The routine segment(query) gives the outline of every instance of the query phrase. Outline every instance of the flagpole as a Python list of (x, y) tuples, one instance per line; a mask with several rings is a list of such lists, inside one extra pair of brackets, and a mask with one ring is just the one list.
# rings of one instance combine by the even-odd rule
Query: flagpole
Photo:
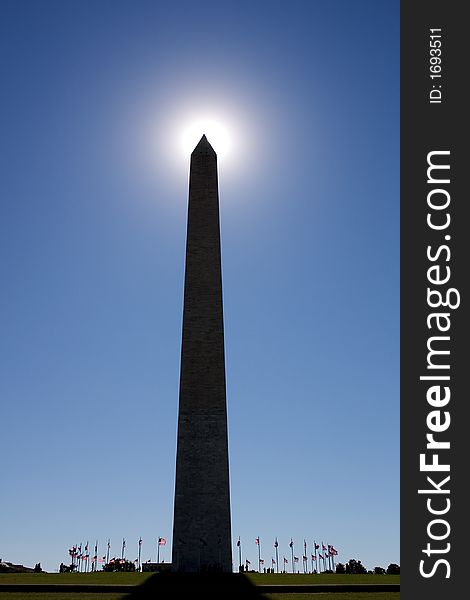
[(294, 556), (294, 546), (292, 538), (291, 540), (291, 545), (290, 543), (291, 548), (292, 560), (292, 572), (295, 573)]
[(160, 541), (160, 537), (158, 537), (157, 540), (157, 564), (159, 564), (159, 555)]
[(241, 544), (240, 535), (238, 539), (238, 544), (239, 562), (239, 572), (240, 572), (242, 564), (242, 555)]
[(258, 535), (258, 537), (258, 571), (260, 574), (261, 570), (261, 566), (260, 549), (260, 539)]
[(109, 562), (110, 545), (110, 540), (108, 537), (107, 549), (106, 560), (106, 564), (110, 563)]
[(139, 537), (138, 550), (138, 569), (139, 573), (141, 569), (141, 551), (142, 539), (143, 538)]
[(279, 573), (278, 562), (278, 544), (277, 537), (275, 543), (276, 561), (276, 572)]
[(125, 543), (125, 538), (123, 538), (122, 549), (121, 555), (121, 559), (124, 559)]
[[(304, 572), (307, 572), (308, 570), (308, 561), (307, 548), (307, 544), (305, 538), (304, 540), (304, 553), (305, 559), (303, 559), (304, 568)], [(307, 560), (307, 564), (306, 562)]]
[(96, 540), (95, 547), (95, 552), (94, 554), (95, 558), (94, 567), (94, 571), (97, 571), (98, 561), (98, 540)]
[(318, 575), (319, 567), (319, 566), (317, 562), (317, 553), (316, 542), (314, 539), (314, 546), (315, 564)]

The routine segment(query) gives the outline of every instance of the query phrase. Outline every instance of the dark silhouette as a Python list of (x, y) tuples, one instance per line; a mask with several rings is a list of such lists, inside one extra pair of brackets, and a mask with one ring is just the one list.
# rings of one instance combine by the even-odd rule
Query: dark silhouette
[(35, 573), (39, 573), (43, 572), (42, 567), (41, 569), (41, 565), (40, 563), (36, 563), (35, 568), (34, 566), (34, 571)]
[(344, 564), (340, 563), (339, 562), (336, 566), (336, 573), (339, 574), (345, 574), (346, 571), (345, 566)]
[(228, 452), (223, 313), (217, 165), (217, 155), (204, 135), (191, 155), (186, 253), (178, 426), (172, 560), (172, 570), (179, 572), (221, 571), (231, 574), (232, 566)]
[(346, 563), (345, 570), (346, 574), (366, 574), (367, 570), (361, 562), (360, 560), (352, 559), (350, 559), (347, 564)]
[(400, 573), (400, 567), (398, 564), (392, 563), (387, 567), (386, 573), (389, 575), (399, 575)]
[(381, 575), (385, 574), (386, 570), (382, 567), (376, 566), (374, 569), (374, 574)]
[(167, 573), (153, 575), (124, 598), (130, 599), (135, 598), (143, 599), (152, 597), (169, 598), (177, 597), (188, 598), (198, 598), (218, 600), (228, 598), (241, 598), (248, 600), (254, 599), (262, 600), (264, 597), (259, 590), (246, 576), (241, 574), (213, 573), (208, 574), (200, 573)]
[(133, 562), (123, 559), (113, 558), (108, 563), (103, 566), (103, 571), (108, 572), (134, 572), (136, 569), (135, 565)]

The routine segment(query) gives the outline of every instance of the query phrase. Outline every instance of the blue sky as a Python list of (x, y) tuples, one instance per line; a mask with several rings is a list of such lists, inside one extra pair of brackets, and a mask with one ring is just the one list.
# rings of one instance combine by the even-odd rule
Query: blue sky
[(154, 558), (156, 536), (169, 540), (162, 557), (170, 561), (189, 158), (180, 155), (175, 143), (179, 125), (201, 109), (223, 115), (233, 133), (232, 157), (219, 162), (233, 542), (241, 535), (244, 552), (253, 564), (257, 558), (256, 536), (261, 537), (262, 557), (269, 563), (277, 535), (281, 555), (288, 556), (291, 536), (301, 556), (303, 539), (335, 544), (341, 561), (359, 558), (370, 568), (399, 561), (399, 9), (397, 1), (191, 2), (103, 1), (3, 1), (0, 10), (1, 101), (0, 274), (2, 284), (0, 322), (0, 452), (2, 456), (0, 558), (55, 570), (73, 543), (99, 540), (102, 551), (108, 537), (117, 555), (124, 535), (131, 560), (137, 556), (137, 539), (143, 537), (143, 559)]

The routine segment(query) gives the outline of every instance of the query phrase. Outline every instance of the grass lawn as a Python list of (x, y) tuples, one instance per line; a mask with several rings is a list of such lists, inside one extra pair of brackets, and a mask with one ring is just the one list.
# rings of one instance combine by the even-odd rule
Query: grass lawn
[[(53, 583), (62, 584), (118, 584), (139, 585), (154, 574), (150, 573), (99, 573), (66, 573), (62, 574), (52, 573), (0, 574), (0, 600), (81, 600), (122, 600), (126, 598), (126, 594), (118, 593), (82, 593), (68, 592), (64, 594), (40, 592), (1, 592), (1, 584), (49, 584)], [(323, 584), (349, 584), (356, 583), (361, 584), (394, 583), (399, 584), (400, 576), (357, 575), (313, 574), (267, 574), (251, 573), (247, 575), (255, 585), (268, 584), (310, 584), (314, 583)], [(399, 600), (400, 593), (390, 592), (365, 592), (361, 593), (351, 592), (345, 593), (339, 592), (334, 594), (318, 593), (313, 594), (303, 593), (290, 594), (284, 593), (271, 593), (262, 595), (268, 600)]]
[(338, 584), (345, 583), (350, 584), (354, 583), (361, 584), (400, 584), (400, 575), (375, 575), (367, 574), (363, 575), (313, 574), (302, 574), (282, 573), (276, 574), (248, 573), (247, 575), (252, 582), (258, 585), (263, 584)]
[[(57, 583), (64, 584), (68, 583), (97, 584), (121, 584), (138, 585), (144, 582), (153, 573), (112, 573), (98, 572), (96, 573), (18, 573), (0, 573), (0, 583), (23, 584), (33, 583), (37, 584), (44, 583)], [(248, 573), (248, 578), (255, 584), (312, 584), (361, 583), (381, 583), (400, 583), (400, 577), (395, 575), (347, 575), (325, 574), (274, 574)]]
[(142, 583), (154, 573), (117, 573), (97, 572), (95, 573), (0, 573), (0, 584), (55, 584), (75, 584), (79, 583), (84, 584), (119, 584), (138, 585)]

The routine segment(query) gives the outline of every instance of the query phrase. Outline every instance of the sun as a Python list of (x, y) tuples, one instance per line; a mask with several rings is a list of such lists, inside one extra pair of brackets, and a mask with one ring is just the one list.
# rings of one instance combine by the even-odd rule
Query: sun
[(203, 134), (205, 134), (209, 142), (213, 147), (219, 158), (224, 158), (229, 154), (231, 147), (231, 137), (228, 128), (220, 121), (210, 118), (201, 117), (190, 122), (182, 129), (181, 136), (181, 147), (186, 157), (189, 156), (199, 141)]

